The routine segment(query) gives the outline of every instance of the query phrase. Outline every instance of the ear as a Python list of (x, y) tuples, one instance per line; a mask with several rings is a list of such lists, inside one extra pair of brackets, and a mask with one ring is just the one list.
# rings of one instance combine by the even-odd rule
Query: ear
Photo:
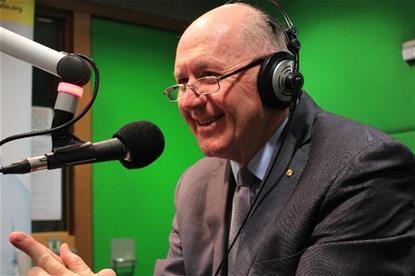
[[(262, 102), (266, 105), (274, 108), (283, 109), (287, 107), (293, 98), (293, 93), (295, 90), (299, 91), (302, 87), (302, 76), (300, 73), (294, 73), (294, 57), (292, 54), (285, 52), (276, 52), (265, 59), (261, 65), (258, 76), (257, 83), (258, 89)], [(295, 79), (295, 83), (299, 82), (294, 88), (293, 79)], [(298, 89), (299, 84), (301, 87)]]

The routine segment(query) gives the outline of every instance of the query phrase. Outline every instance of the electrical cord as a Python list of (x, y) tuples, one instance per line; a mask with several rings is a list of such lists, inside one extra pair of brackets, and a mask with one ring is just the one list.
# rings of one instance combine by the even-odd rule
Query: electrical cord
[[(288, 29), (284, 30), (280, 24), (270, 18), (271, 22), (282, 31), (285, 36), (288, 48), (294, 54), (294, 65), (293, 71), (294, 75), (297, 79), (292, 92), (293, 92), (291, 101), (289, 104), (289, 111), (287, 124), (282, 135), (282, 142), (275, 157), (270, 165), (270, 169), (266, 175), (258, 192), (248, 212), (236, 234), (233, 240), (230, 244), (225, 254), (214, 275), (217, 276), (222, 269), (232, 249), (242, 230), (253, 213), (260, 205), (265, 198), (265, 196), (260, 200), (259, 200), (264, 190), (270, 176), (271, 172), (280, 156), (282, 150), (286, 144), (286, 141), (292, 125), (292, 121), (298, 102), (301, 98), (302, 92), (301, 88), (303, 84), (302, 82), (298, 82), (298, 77), (303, 77), (299, 72), (299, 66), (300, 62), (299, 57), (299, 50), (301, 46), (297, 38), (297, 33), (288, 15), (279, 3), (273, 0), (269, 0), (280, 12), (283, 16), (287, 25)], [(277, 184), (280, 181), (284, 174), (281, 174), (276, 181)], [(291, 160), (293, 156), (290, 156), (290, 162)]]
[(75, 54), (85, 60), (90, 64), (94, 71), (94, 78), (95, 76), (93, 91), (90, 101), (88, 103), (80, 113), (72, 119), (65, 123), (53, 128), (34, 131), (13, 135), (5, 138), (0, 141), (0, 146), (12, 141), (19, 139), (48, 134), (55, 132), (68, 127), (72, 125), (78, 121), (89, 111), (93, 104), (96, 98), (98, 93), (100, 77), (98, 68), (95, 62), (90, 58), (82, 54)]
[[(265, 189), (265, 187), (271, 174), (272, 169), (275, 165), (277, 160), (278, 160), (283, 148), (286, 144), (287, 139), (289, 132), (290, 134), (290, 129), (292, 125), (292, 121), (296, 108), (298, 100), (299, 101), (302, 94), (301, 90), (296, 97), (291, 101), (289, 108), (289, 112), (287, 124), (284, 130), (282, 137), (282, 143), (278, 150), (276, 155), (271, 164), (270, 169), (264, 178), (263, 183), (260, 188), (249, 210), (235, 236), (233, 240), (229, 246), (222, 260), (214, 274), (214, 276), (218, 276), (224, 265), (235, 243), (251, 215), (259, 206), (265, 197), (263, 197), (260, 202), (259, 199)], [(280, 174), (282, 175), (277, 179), (276, 183), (278, 183), (284, 174)], [(292, 157), (291, 155), (290, 161)]]

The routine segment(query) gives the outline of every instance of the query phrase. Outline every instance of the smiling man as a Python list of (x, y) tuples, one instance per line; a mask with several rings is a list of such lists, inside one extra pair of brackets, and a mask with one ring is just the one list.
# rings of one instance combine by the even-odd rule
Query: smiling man
[[(321, 111), (305, 92), (299, 100), (292, 122), (288, 119), (289, 107), (276, 108), (274, 104), (264, 100), (262, 88), (268, 57), (278, 52), (289, 52), (285, 36), (265, 14), (245, 4), (232, 4), (219, 7), (203, 15), (190, 25), (181, 38), (177, 48), (174, 73), (177, 83), (164, 91), (170, 101), (177, 101), (180, 111), (193, 133), (203, 153), (207, 156), (186, 171), (178, 183), (175, 199), (176, 213), (170, 238), (170, 248), (167, 258), (156, 263), (155, 275), (383, 275), (411, 275), (415, 271), (412, 263), (415, 258), (414, 241), (415, 158), (408, 150), (376, 130)], [(245, 191), (241, 173), (247, 169), (252, 176)], [(241, 208), (240, 198), (245, 198), (247, 203)], [(251, 216), (244, 222), (249, 211)]]
[[(415, 275), (415, 269), (415, 157), (408, 149), (381, 132), (321, 110), (305, 92), (299, 97), (293, 96), (290, 103), (276, 103), (273, 99), (276, 88), (267, 84), (268, 64), (281, 57), (289, 57), (285, 35), (265, 14), (245, 4), (229, 4), (217, 8), (203, 15), (188, 27), (181, 38), (177, 50), (174, 72), (177, 83), (164, 91), (170, 101), (177, 102), (180, 111), (193, 133), (203, 153), (207, 156), (188, 169), (179, 180), (175, 197), (176, 212), (171, 233), (167, 258), (156, 262), (154, 275)], [(92, 275), (91, 270), (64, 245), (59, 258), (23, 233), (13, 233), (10, 238), (12, 243), (32, 256), (40, 265), (32, 269), (33, 274), (80, 275)], [(114, 275), (112, 270), (103, 270), (98, 275)], [(281, 74), (277, 65), (269, 75)]]
[[(255, 32), (260, 28), (266, 28), (266, 22), (257, 22), (262, 25), (257, 28), (250, 29), (239, 23), (252, 20), (260, 20), (251, 10), (246, 8), (233, 12), (231, 6), (213, 11), (195, 21), (184, 33), (178, 45), (174, 72), (177, 82), (184, 85), (186, 91), (178, 94), (178, 103), (180, 111), (194, 134), (202, 151), (208, 156), (213, 156), (231, 160), (246, 165), (256, 151), (270, 138), (287, 114), (285, 111), (268, 108), (261, 104), (261, 100), (256, 87), (256, 80), (260, 66), (249, 67), (244, 71), (220, 80), (211, 80), (212, 85), (206, 85), (206, 77), (219, 77), (238, 69), (256, 58), (265, 56), (276, 51), (282, 50), (279, 45), (284, 45), (283, 35), (280, 43), (276, 43), (274, 38), (270, 37), (265, 40)], [(241, 48), (245, 41), (251, 41)], [(213, 91), (204, 91), (212, 87)], [(230, 17), (229, 12), (235, 13)]]

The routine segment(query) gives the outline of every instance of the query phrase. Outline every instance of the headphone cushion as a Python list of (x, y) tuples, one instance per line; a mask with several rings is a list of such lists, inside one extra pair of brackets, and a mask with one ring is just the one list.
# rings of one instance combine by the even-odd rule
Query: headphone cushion
[(257, 80), (257, 85), (260, 97), (263, 103), (268, 106), (274, 108), (283, 109), (289, 105), (290, 100), (287, 101), (286, 99), (278, 98), (274, 90), (273, 83), (275, 78), (278, 78), (275, 73), (277, 66), (282, 62), (287, 60), (294, 61), (294, 57), (292, 54), (285, 52), (277, 52), (272, 54), (265, 58), (260, 67)]

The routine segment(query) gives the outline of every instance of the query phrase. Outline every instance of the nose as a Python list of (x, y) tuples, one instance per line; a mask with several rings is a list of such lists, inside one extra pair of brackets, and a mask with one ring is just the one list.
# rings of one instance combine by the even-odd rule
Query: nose
[(178, 102), (180, 106), (184, 109), (189, 110), (197, 109), (201, 106), (206, 104), (206, 95), (200, 94), (197, 93), (192, 85), (191, 84), (186, 86), (186, 91), (179, 97)]

